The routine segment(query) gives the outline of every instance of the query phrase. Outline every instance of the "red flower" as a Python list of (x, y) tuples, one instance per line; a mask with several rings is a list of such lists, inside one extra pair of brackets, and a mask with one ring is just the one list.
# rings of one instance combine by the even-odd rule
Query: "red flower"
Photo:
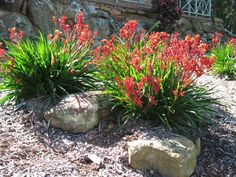
[(46, 37), (51, 41), (53, 39), (53, 35), (51, 34), (50, 34)]
[(132, 97), (135, 87), (135, 85), (134, 78), (132, 77), (126, 77), (124, 81), (125, 88), (128, 96), (131, 97)]
[(156, 94), (158, 94), (160, 90), (160, 82), (158, 78), (154, 78), (153, 81), (154, 81), (153, 84), (154, 89)]
[(132, 20), (128, 21), (120, 31), (120, 38), (123, 39), (128, 40), (132, 40), (134, 37), (136, 33), (138, 22), (137, 24), (137, 20)]
[(136, 89), (135, 85), (136, 87), (136, 85), (134, 81), (134, 78), (132, 77), (126, 77), (124, 81), (124, 85), (125, 87), (126, 93), (128, 96), (130, 100), (132, 100), (135, 105), (141, 107), (143, 102), (141, 100), (142, 95), (141, 93), (141, 89), (139, 92), (139, 88), (137, 91)]
[(138, 92), (141, 92), (146, 81), (146, 77), (142, 76), (141, 80), (138, 84)]
[(178, 94), (178, 90), (173, 90), (174, 97), (175, 96), (179, 95)]
[(141, 60), (137, 54), (130, 53), (132, 54), (130, 54), (131, 60), (131, 65), (139, 72), (140, 72), (142, 68), (141, 69), (140, 64)]
[(8, 29), (10, 33), (10, 41), (13, 43), (18, 43), (21, 39), (23, 36), (24, 32), (22, 31), (17, 32), (15, 27), (10, 28)]
[(74, 75), (76, 71), (74, 70), (76, 69), (70, 69), (69, 73), (71, 74), (69, 75)]
[(216, 33), (212, 35), (212, 45), (216, 45), (216, 44), (220, 43), (221, 39), (223, 36), (221, 33), (217, 32), (214, 32)]
[(13, 69), (14, 65), (14, 58), (12, 56), (10, 59), (11, 66)]
[(52, 18), (52, 21), (55, 25), (57, 23), (57, 19), (54, 15)]
[(236, 45), (236, 38), (231, 38), (230, 41), (232, 44)]
[[(5, 56), (6, 50), (0, 48), (0, 58), (3, 58)], [(1, 46), (0, 45), (0, 47), (1, 47)]]
[(82, 11), (80, 12), (79, 13), (76, 17), (76, 25), (81, 26), (83, 25), (83, 17), (84, 15)]

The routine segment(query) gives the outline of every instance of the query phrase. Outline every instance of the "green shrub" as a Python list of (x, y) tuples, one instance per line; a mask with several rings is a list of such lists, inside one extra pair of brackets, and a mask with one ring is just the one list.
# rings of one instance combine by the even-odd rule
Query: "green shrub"
[(99, 46), (94, 52), (94, 62), (99, 72), (98, 79), (102, 81), (107, 92), (113, 96), (114, 102), (114, 107), (121, 111), (119, 118), (124, 121), (130, 118), (139, 118), (154, 119), (160, 121), (170, 129), (175, 130), (179, 130), (187, 132), (188, 128), (196, 129), (206, 127), (211, 121), (211, 117), (207, 114), (213, 112), (209, 105), (216, 101), (208, 97), (210, 93), (202, 88), (196, 86), (195, 82), (197, 78), (210, 69), (214, 61), (212, 58), (206, 58), (205, 53), (208, 49), (209, 45), (200, 42), (199, 36), (187, 36), (185, 40), (178, 39), (178, 33), (171, 36), (163, 32), (159, 32), (146, 34), (142, 30), (141, 34), (136, 34), (137, 21), (129, 21), (120, 31), (120, 36), (117, 38), (113, 36), (111, 40), (101, 40), (102, 46)]
[[(8, 100), (13, 99), (17, 101), (35, 96), (49, 96), (53, 101), (62, 95), (70, 93), (87, 91), (94, 88), (94, 70), (89, 65), (89, 53), (93, 44), (94, 36), (87, 26), (82, 21), (83, 15), (82, 13), (77, 16), (76, 24), (69, 26), (66, 22), (66, 18), (64, 15), (60, 20), (60, 30), (55, 30), (54, 36), (52, 33), (46, 37), (42, 34), (34, 40), (22, 40), (22, 32), (17, 32), (15, 28), (10, 29), (10, 42), (5, 42), (6, 46), (6, 50), (0, 47), (0, 59), (4, 61), (1, 63), (0, 77), (4, 79), (1, 84), (1, 90), (7, 91), (8, 95), (1, 100), (2, 103)], [(57, 26), (57, 20), (54, 16), (53, 21)]]
[[(226, 76), (230, 79), (236, 79), (236, 39), (230, 39), (227, 43), (223, 44), (221, 44), (217, 41), (215, 42), (213, 41), (213, 45), (214, 45), (211, 50), (212, 54), (216, 57), (216, 60), (213, 66), (213, 71), (218, 75), (222, 77), (222, 76)], [(218, 37), (216, 34), (215, 36), (213, 36), (213, 40)]]

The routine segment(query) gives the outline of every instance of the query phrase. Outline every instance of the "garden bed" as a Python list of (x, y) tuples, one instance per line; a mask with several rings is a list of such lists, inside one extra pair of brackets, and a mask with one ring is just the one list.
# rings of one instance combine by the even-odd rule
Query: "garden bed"
[[(153, 122), (147, 121), (141, 121), (134, 124), (129, 122), (120, 130), (116, 123), (109, 120), (102, 120), (97, 128), (85, 134), (71, 134), (48, 126), (40, 113), (29, 112), (21, 110), (13, 111), (9, 105), (0, 111), (0, 176), (101, 176), (160, 176), (157, 172), (152, 170), (144, 171), (133, 170), (128, 164), (127, 141), (135, 140), (145, 135), (147, 131), (156, 130), (150, 128)], [(217, 124), (208, 130), (210, 134), (202, 135), (202, 152), (198, 159), (197, 166), (193, 175), (195, 177), (202, 176), (207, 177), (232, 176), (236, 176), (236, 97), (235, 90), (236, 81), (227, 81), (207, 75), (200, 77), (199, 83), (203, 84), (207, 87), (215, 87), (213, 97), (220, 97), (220, 102), (227, 107), (215, 107), (218, 113), (215, 119)], [(94, 154), (102, 159), (102, 163), (98, 165), (89, 160), (88, 155)]]

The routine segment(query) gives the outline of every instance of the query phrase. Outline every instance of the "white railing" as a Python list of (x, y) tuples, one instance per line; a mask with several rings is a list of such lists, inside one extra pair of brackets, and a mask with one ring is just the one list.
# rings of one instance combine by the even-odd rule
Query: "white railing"
[(193, 16), (200, 16), (207, 17), (211, 17), (211, 9), (212, 3), (211, 5), (211, 0), (180, 0), (180, 7), (181, 7), (185, 14)]

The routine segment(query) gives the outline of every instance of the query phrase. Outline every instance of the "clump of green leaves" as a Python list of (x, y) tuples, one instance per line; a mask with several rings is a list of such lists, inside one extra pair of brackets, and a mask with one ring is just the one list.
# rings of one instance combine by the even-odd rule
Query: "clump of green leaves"
[(220, 42), (220, 38), (219, 40), (215, 39), (218, 38), (222, 37), (216, 34), (214, 35), (213, 36), (213, 46), (211, 50), (211, 53), (215, 56), (216, 60), (213, 66), (213, 71), (218, 75), (222, 77), (225, 76), (229, 78), (230, 79), (236, 79), (236, 39), (234, 38), (230, 39), (229, 41), (224, 44), (221, 44)]
[[(6, 48), (0, 47), (1, 52), (0, 57), (2, 61), (0, 72), (0, 76), (3, 80), (1, 84), (1, 90), (7, 91), (8, 95), (1, 100), (2, 103), (8, 100), (13, 99), (17, 101), (35, 96), (49, 96), (53, 101), (57, 98), (63, 95), (76, 92), (81, 92), (94, 89), (94, 69), (91, 68), (89, 64), (89, 56), (90, 50), (93, 44), (94, 34), (89, 29), (87, 25), (83, 24), (83, 15), (81, 12), (76, 18), (76, 22), (73, 26), (67, 25), (65, 16), (60, 19), (60, 30), (55, 30), (54, 34), (51, 34), (46, 37), (42, 34), (33, 40), (21, 40), (22, 32), (18, 33), (15, 28), (10, 29), (10, 42), (5, 41)], [(53, 21), (57, 26), (57, 20), (54, 16)]]

